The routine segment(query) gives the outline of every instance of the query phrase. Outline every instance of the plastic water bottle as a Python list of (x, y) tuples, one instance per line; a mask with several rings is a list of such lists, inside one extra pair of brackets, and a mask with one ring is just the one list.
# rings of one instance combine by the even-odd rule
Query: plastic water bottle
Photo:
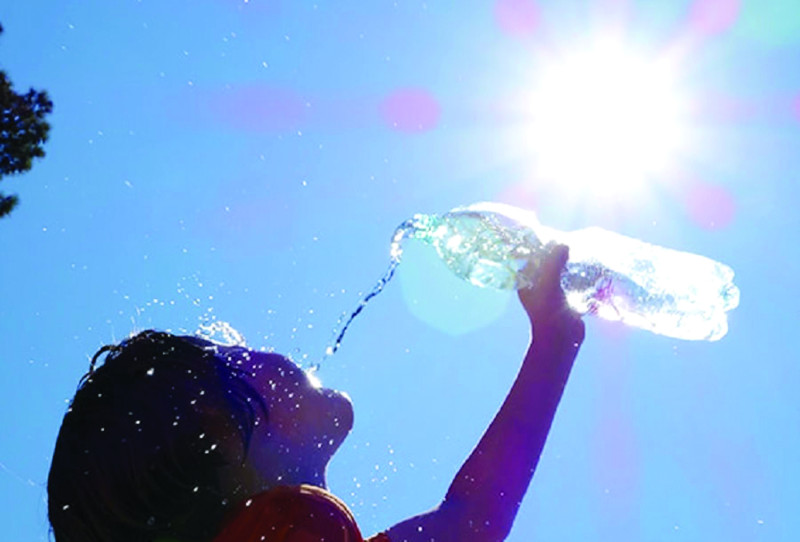
[(552, 243), (565, 244), (570, 248), (569, 260), (560, 280), (569, 306), (581, 314), (592, 313), (609, 320), (616, 320), (663, 335), (688, 340), (718, 340), (727, 333), (727, 312), (739, 304), (739, 291), (732, 281), (734, 273), (730, 267), (702, 256), (661, 247), (596, 227), (564, 232), (543, 226), (532, 212), (500, 203), (480, 203), (455, 209), (442, 215), (416, 215), (397, 229), (392, 240), (391, 257), (396, 266), (402, 254), (402, 242), (408, 238), (419, 239), (433, 246), (449, 269), (476, 286), (515, 289), (529, 286), (537, 267), (547, 254)]

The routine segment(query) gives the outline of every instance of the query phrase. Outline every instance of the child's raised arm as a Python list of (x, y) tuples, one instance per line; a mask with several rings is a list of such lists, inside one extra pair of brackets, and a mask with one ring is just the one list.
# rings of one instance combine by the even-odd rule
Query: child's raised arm
[(501, 541), (508, 535), (520, 504), (535, 470), (573, 363), (584, 337), (584, 326), (579, 316), (568, 308), (560, 287), (560, 273), (567, 260), (567, 247), (559, 246), (553, 250), (537, 273), (536, 283), (532, 288), (521, 290), (519, 297), (532, 323), (532, 341), (516, 379), (501, 408), (475, 448), (455, 477), (442, 503), (434, 510), (404, 521), (391, 528), (387, 533), (391, 542)]

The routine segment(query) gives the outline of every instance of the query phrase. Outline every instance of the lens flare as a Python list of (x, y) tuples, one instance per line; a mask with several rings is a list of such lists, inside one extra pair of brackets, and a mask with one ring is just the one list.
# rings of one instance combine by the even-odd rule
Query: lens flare
[(394, 130), (409, 133), (415, 133), (424, 132), (435, 128), (441, 115), (441, 109), (438, 101), (431, 93), (424, 89), (412, 88), (395, 90), (380, 103), (380, 112), (386, 124)]
[(500, 29), (507, 35), (520, 37), (532, 35), (537, 29), (539, 25), (539, 10), (535, 2), (531, 0), (496, 0), (494, 8), (494, 14), (496, 22)]
[(714, 35), (728, 30), (736, 21), (740, 13), (741, 7), (741, 0), (696, 0), (691, 6), (689, 12), (689, 23), (691, 27), (700, 32), (707, 35)]
[(699, 226), (704, 229), (713, 230), (723, 229), (729, 226), (734, 220), (736, 213), (736, 201), (731, 193), (723, 187), (697, 180), (687, 191), (685, 195), (685, 204), (689, 217)]

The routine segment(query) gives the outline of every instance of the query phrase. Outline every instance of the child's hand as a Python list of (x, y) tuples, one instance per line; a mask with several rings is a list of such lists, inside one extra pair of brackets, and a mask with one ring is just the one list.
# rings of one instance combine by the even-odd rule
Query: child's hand
[(545, 334), (550, 338), (569, 343), (576, 348), (583, 342), (585, 331), (584, 324), (579, 315), (568, 306), (560, 284), (560, 277), (568, 258), (568, 248), (563, 245), (554, 245), (537, 270), (533, 274), (533, 286), (519, 290), (519, 298), (529, 317), (533, 328), (534, 342)]
[(560, 285), (560, 276), (567, 259), (567, 248), (556, 245), (539, 263), (530, 266), (532, 287), (519, 290), (519, 297), (532, 322), (534, 335), (516, 379), (500, 409), (474, 450), (456, 475), (442, 503), (430, 512), (408, 519), (391, 528), (387, 533), (391, 540), (414, 542), (465, 540), (472, 542), (484, 542), (505, 540), (536, 468), (574, 361), (584, 337), (584, 325), (579, 315), (568, 307)]

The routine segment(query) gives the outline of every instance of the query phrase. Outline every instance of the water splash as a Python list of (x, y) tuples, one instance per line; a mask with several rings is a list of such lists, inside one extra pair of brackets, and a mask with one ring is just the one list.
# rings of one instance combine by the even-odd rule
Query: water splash
[[(400, 262), (403, 250), (401, 245), (405, 239), (412, 236), (420, 227), (417, 216), (402, 223), (395, 231), (393, 235), (390, 247), (390, 261), (388, 269), (369, 293), (361, 300), (356, 308), (342, 326), (342, 318), (339, 322), (339, 331), (334, 341), (326, 348), (325, 357), (331, 356), (337, 352), (346, 333), (353, 321), (363, 310), (368, 303), (383, 290), (388, 283), (393, 277)], [(314, 369), (315, 371), (319, 369), (319, 364), (315, 364)]]
[(200, 323), (195, 333), (199, 337), (203, 339), (227, 346), (246, 346), (246, 341), (243, 335), (230, 324), (227, 322), (215, 320), (215, 321)]

